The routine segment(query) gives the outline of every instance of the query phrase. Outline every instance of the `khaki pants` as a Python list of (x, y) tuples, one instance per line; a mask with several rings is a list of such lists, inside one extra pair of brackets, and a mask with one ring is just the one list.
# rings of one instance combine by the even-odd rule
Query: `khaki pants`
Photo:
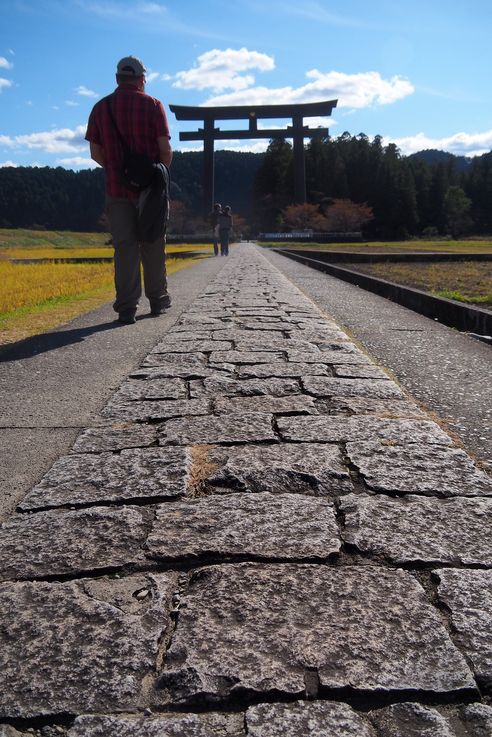
[(139, 242), (138, 235), (137, 206), (132, 200), (107, 196), (106, 208), (115, 251), (114, 256), (115, 282), (116, 298), (112, 308), (117, 312), (135, 309), (142, 293), (140, 263), (143, 267), (144, 286), (145, 294), (154, 308), (160, 306), (163, 299), (168, 296), (167, 285), (165, 245), (165, 237), (150, 243)]

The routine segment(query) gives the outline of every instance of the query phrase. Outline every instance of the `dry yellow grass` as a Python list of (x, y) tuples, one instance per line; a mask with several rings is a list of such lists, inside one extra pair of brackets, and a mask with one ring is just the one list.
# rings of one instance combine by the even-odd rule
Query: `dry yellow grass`
[(492, 306), (492, 261), (463, 261), (462, 262), (408, 263), (380, 263), (370, 264), (348, 263), (339, 265), (397, 283), (431, 292), (437, 295), (486, 307)]
[[(0, 345), (8, 344), (52, 329), (80, 315), (112, 300), (113, 296), (113, 267), (111, 263), (65, 264), (13, 264), (6, 262), (0, 262), (0, 278), (2, 285), (0, 300)], [(190, 266), (196, 258), (175, 259), (171, 257), (167, 261), (167, 270), (170, 274)]]

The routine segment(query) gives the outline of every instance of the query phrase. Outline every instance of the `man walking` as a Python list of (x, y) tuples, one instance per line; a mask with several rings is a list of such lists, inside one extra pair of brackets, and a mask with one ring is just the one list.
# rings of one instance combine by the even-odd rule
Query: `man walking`
[(113, 306), (118, 315), (119, 322), (126, 324), (135, 323), (136, 310), (141, 294), (140, 263), (143, 267), (145, 294), (149, 300), (152, 317), (160, 315), (171, 303), (167, 288), (165, 257), (165, 234), (151, 241), (143, 241), (139, 233), (139, 202), (148, 195), (148, 189), (142, 194), (129, 188), (125, 183), (122, 172), (125, 149), (146, 156), (155, 164), (161, 163), (168, 167), (172, 159), (169, 130), (166, 115), (161, 102), (145, 93), (145, 67), (137, 57), (129, 56), (118, 61), (116, 74), (117, 88), (112, 94), (100, 100), (91, 111), (85, 138), (90, 142), (91, 158), (104, 168), (106, 180), (106, 207), (115, 252), (114, 257), (116, 298)]
[(210, 218), (212, 229), (214, 256), (218, 256), (219, 252), (219, 229), (218, 225), (219, 217), (222, 211), (222, 207), (220, 203), (215, 203)]

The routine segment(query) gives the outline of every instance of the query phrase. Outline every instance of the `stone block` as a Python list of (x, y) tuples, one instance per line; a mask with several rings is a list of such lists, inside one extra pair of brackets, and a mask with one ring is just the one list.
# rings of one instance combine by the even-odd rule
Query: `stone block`
[(389, 400), (350, 397), (332, 398), (330, 405), (334, 412), (347, 412), (351, 414), (373, 414), (382, 417), (400, 418), (407, 417), (425, 417), (424, 412), (414, 403), (403, 399)]
[(300, 394), (301, 390), (299, 382), (295, 379), (276, 378), (262, 379), (245, 379), (239, 380), (228, 377), (215, 375), (214, 377), (206, 378), (202, 384), (192, 383), (190, 389), (192, 397), (207, 396), (223, 396), (228, 397), (245, 396), (261, 396), (266, 395), (279, 397)]
[(204, 416), (192, 418), (172, 419), (163, 424), (159, 436), (159, 443), (164, 444), (171, 444), (186, 445), (193, 444), (236, 443), (270, 441), (279, 442), (272, 426), (272, 420), (271, 415), (245, 412), (243, 413), (234, 413), (217, 416)]
[(211, 496), (158, 507), (155, 520), (145, 546), (147, 556), (153, 559), (168, 561), (224, 557), (230, 559), (252, 556), (262, 559), (327, 559), (340, 550), (340, 538), (332, 504), (325, 500), (311, 497), (305, 498), (295, 494), (261, 494)]
[(367, 441), (347, 443), (347, 454), (352, 462), (357, 468), (368, 488), (377, 492), (400, 494), (424, 494), (443, 497), (456, 496), (492, 496), (492, 482), (489, 476), (475, 466), (471, 458), (463, 450), (432, 444), (411, 444), (400, 446)]
[(492, 733), (492, 707), (477, 703), (462, 706), (455, 709), (444, 709), (442, 712), (435, 708), (412, 702), (403, 702), (377, 711), (369, 712), (369, 717), (378, 729), (378, 736), (383, 737), (463, 737), (489, 737)]
[(465, 655), (470, 663), (479, 684), (484, 690), (490, 691), (492, 687), (492, 570), (464, 570), (440, 569), (435, 573), (439, 581), (438, 592), (439, 601), (449, 609), (454, 641)]
[(73, 726), (68, 733), (68, 737), (245, 737), (243, 722), (244, 718), (243, 714), (164, 714), (150, 717), (144, 716), (80, 716), (76, 718)]
[(404, 398), (404, 395), (400, 388), (393, 382), (388, 380), (336, 378), (314, 376), (309, 376), (303, 380), (303, 384), (306, 391), (316, 396), (323, 397), (363, 397), (373, 399), (389, 399)]
[(273, 361), (278, 361), (282, 359), (283, 355), (280, 351), (275, 352), (261, 351), (243, 351), (234, 350), (230, 351), (218, 351), (210, 354), (210, 363), (213, 364), (218, 363), (249, 364), (270, 363)]
[(351, 494), (340, 499), (340, 508), (346, 518), (342, 535), (344, 540), (366, 554), (381, 555), (398, 564), (415, 562), (428, 564), (441, 563), (460, 565), (477, 565), (492, 566), (492, 499), (482, 498), (461, 498), (447, 499), (425, 498), (409, 495), (399, 499)]
[(160, 641), (170, 624), (169, 610), (177, 582), (176, 574), (164, 573), (156, 575), (137, 575), (119, 579), (100, 578), (61, 583), (23, 582), (0, 584), (0, 610), (2, 614), (2, 626), (0, 634), (0, 671), (3, 683), (0, 692), (0, 716), (4, 718), (34, 718), (44, 715), (136, 710), (146, 705), (144, 686), (156, 667)]
[(279, 397), (272, 396), (224, 397), (218, 397), (214, 402), (214, 412), (218, 414), (228, 414), (232, 412), (257, 412), (271, 414), (301, 413), (314, 414), (318, 413), (315, 403), (315, 399), (311, 396), (298, 394), (300, 395), (283, 396)]
[(277, 423), (282, 438), (289, 441), (300, 442), (318, 441), (323, 442), (346, 442), (361, 440), (387, 440), (396, 444), (415, 443), (434, 443), (444, 445), (451, 445), (451, 439), (436, 423), (424, 420), (375, 418), (370, 416), (360, 416), (344, 417), (320, 415), (315, 417), (308, 416), (302, 417), (284, 417), (278, 418)]
[(139, 507), (93, 507), (89, 509), (73, 511), (58, 510), (13, 516), (0, 527), (0, 580), (24, 579), (66, 575), (74, 575), (117, 567), (144, 560), (140, 549), (145, 541), (148, 529), (145, 508)]
[(352, 490), (352, 485), (347, 467), (344, 463), (339, 448), (318, 443), (308, 443), (301, 445), (253, 445), (210, 450), (208, 456), (209, 462), (214, 469), (206, 479), (207, 486), (212, 486), (218, 493), (222, 487), (225, 491), (268, 492), (276, 494), (293, 493), (323, 496)]
[(103, 453), (99, 455), (77, 454), (62, 457), (56, 462), (43, 478), (26, 496), (18, 506), (23, 510), (73, 505), (75, 506), (136, 499), (145, 500), (172, 499), (183, 495), (186, 491), (186, 484), (189, 461), (186, 448), (156, 448), (123, 450), (120, 454)]
[(72, 452), (79, 453), (100, 453), (105, 452), (118, 451), (131, 448), (153, 446), (157, 441), (157, 432), (155, 427), (142, 425), (136, 425), (128, 423), (120, 423), (120, 426), (90, 428), (82, 432), (75, 441)]
[(363, 378), (387, 380), (391, 377), (384, 370), (377, 366), (369, 364), (363, 365), (351, 365), (349, 361), (347, 364), (339, 364), (334, 367), (334, 373), (336, 377), (357, 378)]
[(326, 364), (318, 363), (308, 363), (282, 362), (278, 361), (247, 366), (243, 365), (238, 368), (238, 374), (240, 378), (291, 377), (298, 378), (321, 375), (322, 376), (331, 376), (331, 370)]
[(359, 714), (346, 704), (327, 701), (319, 702), (306, 702), (300, 701), (292, 703), (262, 704), (248, 708), (246, 715), (247, 735), (251, 737), (377, 737), (376, 732), (365, 715)]
[(112, 402), (135, 400), (147, 400), (184, 399), (187, 395), (187, 389), (185, 381), (180, 378), (159, 378), (143, 380), (133, 379), (130, 378), (124, 382), (116, 393), (112, 397)]
[(108, 419), (131, 422), (145, 422), (159, 420), (163, 420), (174, 417), (205, 415), (210, 412), (210, 403), (206, 398), (190, 399), (162, 400), (134, 401), (126, 401), (116, 398), (108, 403), (102, 410), (102, 416)]
[(273, 692), (287, 696), (301, 696), (305, 691), (308, 678), (318, 682), (321, 690), (349, 688), (354, 692), (395, 695), (410, 690), (441, 697), (459, 694), (477, 694), (475, 682), (464, 658), (451, 641), (438, 613), (428, 601), (424, 591), (410, 573), (369, 566), (335, 568), (317, 565), (239, 564), (198, 569), (192, 574), (189, 588), (182, 598), (178, 623), (158, 681), (157, 699), (162, 703), (177, 705), (203, 700), (222, 700), (238, 694), (261, 696)]

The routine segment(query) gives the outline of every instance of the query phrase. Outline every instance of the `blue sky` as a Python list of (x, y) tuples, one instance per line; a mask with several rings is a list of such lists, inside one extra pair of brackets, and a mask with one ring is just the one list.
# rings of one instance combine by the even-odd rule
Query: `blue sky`
[[(193, 150), (198, 145), (179, 142), (179, 130), (192, 130), (192, 124), (178, 123), (168, 109), (169, 103), (188, 105), (266, 104), (338, 99), (332, 118), (305, 120), (311, 125), (328, 125), (334, 138), (344, 132), (383, 136), (385, 142), (395, 141), (405, 155), (424, 148), (438, 148), (458, 154), (477, 155), (492, 149), (492, 101), (490, 77), (492, 66), (492, 0), (317, 0), (75, 0), (0, 0), (0, 165), (48, 165), (79, 169), (91, 165), (84, 137), (87, 118), (95, 101), (115, 89), (114, 73), (118, 59), (130, 53), (142, 58), (148, 70), (147, 92), (162, 100), (168, 113), (174, 149)], [(216, 148), (263, 151), (269, 141), (217, 142)], [(286, 121), (265, 121), (270, 128)], [(223, 130), (232, 123), (220, 122)]]

